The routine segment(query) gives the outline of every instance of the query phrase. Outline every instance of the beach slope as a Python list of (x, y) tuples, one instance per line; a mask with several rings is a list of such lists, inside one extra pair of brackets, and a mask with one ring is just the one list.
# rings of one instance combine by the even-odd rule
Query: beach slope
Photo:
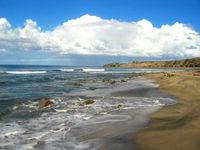
[(164, 108), (159, 111), (152, 114), (151, 116), (151, 120), (148, 126), (141, 130), (133, 140), (139, 150), (200, 150), (200, 72), (196, 71), (192, 71), (188, 72), (164, 73), (148, 74), (144, 77), (154, 79), (160, 86), (161, 91), (165, 92), (173, 96), (177, 97), (177, 105), (168, 106)]

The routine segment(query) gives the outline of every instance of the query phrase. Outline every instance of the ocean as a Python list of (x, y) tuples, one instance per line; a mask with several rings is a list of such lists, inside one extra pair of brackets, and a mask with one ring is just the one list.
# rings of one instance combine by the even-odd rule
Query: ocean
[[(59, 149), (79, 150), (92, 149), (104, 149), (103, 147), (109, 144), (108, 149), (125, 149), (135, 147), (129, 141), (133, 134), (146, 124), (149, 120), (148, 115), (153, 112), (158, 110), (164, 106), (177, 103), (175, 99), (159, 91), (159, 86), (151, 80), (136, 75), (136, 73), (159, 72), (170, 72), (174, 69), (160, 69), (138, 68), (114, 68), (92, 67), (47, 66), (0, 65), (0, 149), (17, 149), (21, 150), (36, 149), (54, 150)], [(38, 102), (44, 98), (51, 100), (53, 104), (45, 108), (38, 108)], [(89, 100), (95, 103), (85, 105), (84, 101)]]

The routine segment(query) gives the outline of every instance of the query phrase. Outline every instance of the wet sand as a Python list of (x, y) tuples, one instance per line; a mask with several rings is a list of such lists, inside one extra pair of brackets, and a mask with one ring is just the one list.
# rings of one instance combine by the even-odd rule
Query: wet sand
[[(154, 112), (159, 110), (163, 106), (157, 105), (153, 106), (153, 105), (150, 107), (141, 106), (137, 108), (127, 109), (121, 109), (114, 111), (110, 114), (107, 115), (114, 115), (128, 117), (126, 120), (122, 121), (107, 122), (99, 124), (94, 124), (90, 125), (80, 128), (81, 129), (76, 128), (74, 132), (76, 136), (81, 135), (79, 141), (86, 141), (91, 144), (89, 149), (108, 150), (130, 150), (135, 149), (135, 145), (132, 141), (132, 137), (140, 130), (146, 126), (149, 121), (149, 115)], [(131, 83), (131, 85), (133, 84), (132, 88), (120, 88), (113, 92), (109, 93), (109, 97), (130, 97), (134, 102), (138, 97), (140, 101), (143, 98), (151, 98), (155, 99), (155, 97), (160, 98), (170, 98), (170, 96), (160, 91), (157, 85), (152, 83), (152, 80), (148, 80), (141, 78), (137, 78), (133, 80), (140, 81)], [(141, 81), (147, 81), (144, 83)]]
[(113, 95), (111, 96), (120, 96), (124, 97), (122, 96), (129, 97), (170, 97), (175, 98), (171, 96), (162, 92), (157, 88), (147, 87), (143, 88), (140, 88), (129, 90), (116, 92), (111, 94)]
[(154, 79), (156, 83), (160, 84), (160, 90), (169, 94), (177, 97), (178, 103), (175, 105), (168, 106), (164, 108), (159, 111), (152, 114), (151, 116), (151, 120), (148, 126), (143, 129), (133, 138), (133, 142), (138, 150), (200, 150), (200, 73), (194, 73), (194, 71), (189, 72), (179, 72), (171, 74), (161, 73), (154, 73), (145, 75), (146, 78)]
[(156, 109), (152, 107), (153, 108), (146, 109), (142, 108), (126, 110), (116, 111), (118, 112), (113, 112), (113, 115), (118, 115), (130, 117), (130, 118), (124, 121), (110, 122), (100, 123), (102, 124), (90, 125), (85, 127), (81, 129), (76, 129), (77, 135), (83, 135), (85, 136), (81, 136), (79, 140), (84, 141), (86, 141), (91, 144), (89, 149), (108, 150), (135, 150), (135, 146), (133, 142), (132, 141), (132, 136), (136, 134), (140, 129), (146, 126), (146, 125), (149, 121), (148, 115), (157, 110), (161, 108), (157, 107)]

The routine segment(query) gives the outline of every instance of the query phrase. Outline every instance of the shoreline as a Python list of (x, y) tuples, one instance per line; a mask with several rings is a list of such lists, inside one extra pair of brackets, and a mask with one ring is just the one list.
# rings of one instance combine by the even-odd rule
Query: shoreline
[[(93, 126), (88, 126), (83, 130), (90, 131), (87, 134), (81, 137), (81, 141), (94, 141), (99, 139), (101, 145), (97, 145), (93, 143), (89, 143), (94, 147), (98, 147), (97, 149), (101, 150), (124, 149), (136, 149), (135, 145), (132, 141), (133, 134), (134, 135), (135, 135), (147, 125), (150, 119), (149, 115), (163, 108), (162, 107), (161, 105), (157, 105), (153, 106), (153, 105), (150, 107), (145, 107), (145, 106), (132, 109), (123, 109), (123, 107), (111, 113), (113, 115), (122, 115), (129, 116), (129, 119), (123, 121), (117, 122), (108, 122), (103, 123), (99, 126), (100, 125), (95, 125), (95, 127), (93, 130)], [(160, 91), (160, 90), (157, 85), (152, 82), (152, 80), (144, 79), (144, 77), (139, 77), (131, 79), (129, 80), (132, 81), (136, 80), (138, 82), (132, 82), (127, 84), (132, 85), (136, 85), (136, 88), (132, 87), (132, 88), (129, 87), (128, 89), (124, 86), (121, 87), (120, 90), (114, 91), (109, 94), (108, 93), (109, 97), (123, 97), (130, 98), (132, 102), (133, 101), (135, 96), (135, 100), (139, 98), (147, 98), (147, 99), (151, 98), (155, 100), (154, 96), (155, 97), (159, 98), (161, 101), (165, 99), (172, 99), (172, 101), (171, 102), (165, 102), (166, 106), (169, 103), (174, 103), (174, 97), (164, 93)], [(142, 87), (136, 84), (144, 84)], [(126, 101), (125, 99), (122, 101)], [(78, 131), (79, 135), (80, 131)]]
[[(145, 79), (138, 74), (134, 73), (129, 74), (123, 72), (119, 74), (88, 75), (84, 74), (77, 78), (71, 78), (74, 80), (71, 84), (75, 90), (58, 97), (45, 98), (35, 101), (28, 101), (15, 106), (11, 106), (12, 113), (8, 114), (1, 123), (0, 149), (27, 149), (28, 146), (31, 149), (39, 148), (40, 149), (60, 149), (64, 148), (69, 149), (100, 149), (104, 150), (121, 149), (136, 149), (132, 141), (132, 137), (149, 122), (149, 115), (161, 108), (161, 105), (169, 104), (174, 102), (174, 100), (168, 98), (163, 92), (161, 94), (157, 84), (154, 84), (152, 80)], [(54, 87), (50, 79), (47, 83)], [(59, 86), (60, 80), (54, 80)], [(46, 83), (45, 84), (41, 84), (40, 87), (45, 87)], [(93, 91), (89, 87), (96, 87)], [(55, 93), (54, 89), (48, 91)], [(62, 72), (57, 72), (58, 75), (60, 76)], [(50, 71), (48, 75), (52, 75)], [(31, 83), (29, 87), (33, 87)], [(13, 88), (13, 84), (9, 86)], [(21, 142), (26, 141), (25, 144)], [(155, 100), (154, 96), (157, 97)]]
[[(90, 142), (92, 148), (95, 147), (95, 149), (103, 150), (122, 149), (135, 149), (135, 146), (132, 141), (132, 135), (134, 135), (148, 124), (149, 120), (149, 115), (152, 113), (161, 109), (161, 105), (150, 106), (152, 107), (146, 106), (135, 108), (130, 108), (124, 109), (122, 105), (119, 101), (118, 109), (108, 114), (108, 116), (113, 115), (126, 116), (129, 118), (123, 121), (111, 122), (109, 121), (104, 123), (93, 125), (88, 126), (83, 129), (84, 131), (88, 131), (85, 135), (80, 138), (80, 141), (86, 141)], [(170, 97), (164, 93), (161, 92), (155, 84), (152, 84), (152, 80), (144, 80), (144, 78), (137, 77), (129, 80), (130, 83), (126, 83), (115, 90), (111, 92), (108, 91), (108, 97), (113, 97), (116, 102), (116, 97), (123, 97), (124, 103), (128, 99), (130, 99), (132, 104), (134, 96), (136, 103), (138, 98), (142, 98), (147, 99), (150, 97), (159, 97), (165, 99)], [(99, 143), (100, 145), (94, 143), (96, 139)], [(79, 129), (77, 135), (80, 134)], [(136, 85), (140, 83), (142, 85)], [(127, 88), (127, 84), (128, 86), (130, 88)], [(154, 104), (155, 102), (150, 103)]]
[(165, 93), (173, 96), (177, 97), (177, 104), (165, 107), (158, 111), (150, 115), (150, 121), (148, 125), (137, 133), (133, 140), (134, 144), (138, 150), (161, 150), (159, 149), (166, 150), (186, 150), (190, 149), (194, 150), (198, 150), (200, 146), (199, 140), (200, 134), (200, 109), (199, 111), (200, 105), (200, 77), (199, 72), (195, 75), (194, 71), (188, 71), (186, 72), (177, 72), (166, 75), (166, 73), (152, 73), (144, 75), (145, 78), (153, 79), (156, 83), (160, 85), (160, 90)]
[[(29, 146), (33, 147), (41, 146), (45, 147), (52, 146), (53, 147), (52, 143), (57, 144), (62, 149), (64, 145), (69, 149), (76, 149), (77, 146), (84, 146), (88, 149), (110, 150), (113, 149), (144, 149), (150, 150), (155, 148), (148, 145), (144, 145), (143, 143), (148, 144), (152, 142), (148, 138), (152, 137), (144, 137), (148, 135), (145, 130), (149, 127), (149, 123), (155, 123), (159, 125), (151, 128), (152, 134), (157, 133), (162, 133), (161, 130), (167, 130), (168, 126), (163, 128), (160, 123), (164, 116), (157, 117), (154, 121), (152, 116), (150, 119), (151, 114), (156, 114), (169, 107), (174, 107), (176, 97), (172, 94), (166, 92), (166, 86), (171, 89), (169, 80), (174, 80), (180, 82), (179, 78), (185, 73), (186, 81), (188, 77), (196, 78), (192, 72), (186, 72), (156, 73), (137, 73), (114, 75), (111, 74), (103, 76), (94, 82), (95, 77), (88, 80), (81, 80), (82, 87), (98, 87), (97, 89), (93, 90), (86, 89), (81, 92), (77, 91), (65, 95), (65, 99), (50, 99), (54, 103), (43, 109), (32, 103), (26, 105), (24, 110), (24, 106), (14, 111), (7, 119), (17, 119), (18, 121), (13, 120), (10, 122), (2, 122), (1, 126), (2, 130), (0, 147), (19, 149), (18, 147), (24, 147)], [(167, 125), (179, 126), (184, 123), (184, 117), (177, 123), (173, 120)], [(24, 121), (23, 118), (32, 116), (34, 114), (38, 114), (39, 111), (42, 114), (35, 118), (29, 118), (31, 121)], [(34, 133), (25, 127), (31, 127), (35, 128), (37, 125), (40, 129), (37, 128)], [(26, 139), (31, 139), (21, 145), (21, 140)], [(15, 142), (15, 144), (6, 145), (6, 141)], [(84, 103), (88, 100), (92, 100), (92, 103), (88, 104)], [(173, 119), (169, 114), (165, 120)], [(19, 133), (12, 132), (15, 130), (20, 131)], [(162, 108), (164, 105), (171, 105), (167, 107)], [(81, 81), (77, 80), (73, 83), (78, 83)], [(142, 134), (144, 139), (140, 139)], [(190, 119), (189, 115), (185, 118)], [(29, 131), (27, 135), (23, 134)], [(174, 148), (165, 148), (169, 150)], [(196, 75), (200, 73), (196, 71)], [(104, 79), (108, 77), (108, 81)], [(160, 84), (161, 80), (164, 84)], [(154, 144), (160, 139), (158, 138)], [(61, 143), (56, 142), (61, 140)], [(50, 138), (52, 141), (48, 142)], [(179, 106), (182, 107), (183, 103)], [(54, 124), (51, 124), (53, 120)], [(162, 147), (157, 149), (163, 149)], [(196, 84), (196, 79), (194, 81)]]

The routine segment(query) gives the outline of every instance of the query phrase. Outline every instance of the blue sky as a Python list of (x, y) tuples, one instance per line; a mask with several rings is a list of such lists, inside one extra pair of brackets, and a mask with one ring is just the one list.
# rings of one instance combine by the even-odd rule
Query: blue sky
[[(72, 19), (74, 19), (77, 25), (82, 20), (93, 24), (93, 26), (100, 22), (112, 26), (117, 30), (108, 32), (114, 35), (123, 35), (127, 38), (133, 35), (127, 35), (128, 31), (124, 30), (122, 34), (119, 30), (119, 24), (122, 24), (121, 28), (135, 28), (136, 25), (126, 27), (126, 23), (135, 22), (146, 28), (149, 21), (155, 29), (156, 28), (164, 32), (168, 29), (174, 36), (176, 28), (180, 29), (180, 33), (183, 29), (185, 33), (182, 37), (187, 36), (189, 38), (188, 33), (192, 34), (194, 30), (197, 33), (195, 37), (192, 37), (190, 41), (185, 47), (188, 47), (188, 51), (183, 53), (184, 49), (170, 58), (192, 57), (191, 53), (191, 49), (196, 47), (195, 54), (194, 56), (198, 56), (200, 51), (198, 43), (199, 39), (200, 23), (199, 24), (200, 12), (200, 0), (119, 0), (0, 0), (0, 18), (6, 18), (6, 21), (2, 20), (6, 25), (10, 24), (9, 29), (13, 32), (18, 28), (22, 29), (25, 28), (25, 21), (27, 26), (36, 28), (40, 28), (40, 32), (51, 31)], [(166, 52), (158, 56), (157, 51), (153, 48), (157, 53), (151, 53), (146, 47), (136, 46), (136, 49), (140, 49), (145, 53), (139, 52), (135, 53), (134, 49), (129, 48), (139, 44), (134, 41), (130, 44), (130, 41), (123, 43), (117, 47), (101, 45), (104, 37), (99, 37), (95, 40), (99, 45), (95, 44), (95, 48), (100, 46), (102, 47), (93, 52), (94, 46), (93, 49), (89, 49), (88, 42), (77, 40), (79, 46), (80, 44), (83, 51), (75, 49), (71, 51), (70, 49), (63, 45), (54, 44), (60, 49), (54, 51), (49, 46), (43, 44), (38, 46), (29, 48), (25, 47), (15, 46), (21, 44), (16, 42), (20, 39), (15, 39), (16, 44), (11, 46), (2, 42), (0, 44), (0, 64), (6, 63), (39, 64), (60, 64), (79, 65), (85, 62), (88, 66), (88, 59), (91, 59), (91, 64), (100, 64), (115, 61), (119, 56), (121, 61), (129, 61), (133, 58), (137, 58), (152, 59), (156, 58), (161, 59), (169, 58), (169, 56), (173, 52)], [(116, 49), (127, 43), (131, 46), (127, 48), (126, 56), (121, 56)], [(172, 28), (161, 29), (162, 25), (166, 25), (167, 23)], [(170, 46), (170, 49), (174, 48), (182, 47), (177, 44)], [(85, 37), (81, 34), (73, 40), (81, 38), (81, 39)], [(182, 25), (187, 25), (191, 30), (182, 27)], [(137, 23), (143, 19), (147, 20), (147, 22)], [(91, 25), (86, 28), (84, 23), (84, 30), (86, 29), (90, 30)], [(80, 18), (89, 13), (89, 17)], [(33, 35), (26, 35), (27, 40)], [(38, 39), (30, 42), (35, 44)], [(27, 24), (26, 19), (32, 19)], [(62, 39), (56, 33), (55, 37)], [(93, 61), (97, 57), (99, 62)], [(47, 47), (47, 51), (37, 49), (44, 49)], [(181, 24), (174, 25), (177, 21)], [(112, 36), (107, 40), (112, 41)], [(73, 27), (69, 23), (68, 28)], [(32, 34), (33, 28), (29, 28)], [(35, 26), (32, 21), (37, 22)], [(86, 35), (88, 40), (92, 39)], [(104, 33), (104, 28), (100, 30)], [(4, 41), (8, 39), (1, 39), (0, 40)], [(113, 23), (112, 19), (117, 21)], [(163, 50), (167, 49), (169, 47), (165, 47)], [(107, 48), (111, 49), (109, 53)], [(67, 31), (62, 27), (63, 31)], [(66, 36), (70, 33), (66, 32)], [(117, 39), (113, 39), (118, 43)], [(71, 45), (72, 41), (70, 41), (69, 45)], [(77, 34), (74, 31), (73, 34)], [(97, 52), (100, 55), (96, 55)], [(98, 18), (91, 17), (93, 16)]]
[(200, 15), (200, 0), (27, 0), (0, 0), (0, 17), (6, 17), (14, 26), (19, 26), (23, 25), (25, 19), (29, 18), (35, 20), (44, 30), (53, 28), (57, 25), (64, 22), (69, 19), (77, 18), (85, 14), (89, 14), (101, 17), (105, 19), (112, 19), (112, 18), (124, 21), (136, 21), (144, 18), (151, 21), (155, 26), (159, 26), (163, 24), (171, 24), (175, 22), (181, 22), (192, 25), (196, 30), (200, 31), (200, 25), (199, 21)]

